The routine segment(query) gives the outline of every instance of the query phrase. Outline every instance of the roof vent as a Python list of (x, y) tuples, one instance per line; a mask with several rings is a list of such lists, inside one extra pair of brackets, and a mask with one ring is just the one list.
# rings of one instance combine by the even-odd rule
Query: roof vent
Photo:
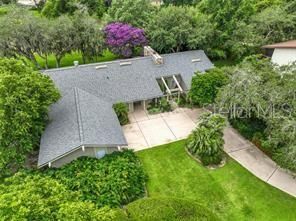
[(122, 62), (121, 61), (120, 66), (127, 66), (133, 64), (130, 62)]
[(78, 67), (79, 65), (79, 61), (74, 61), (73, 63), (75, 67)]
[(196, 59), (192, 59), (192, 63), (196, 62), (200, 62), (202, 60), (198, 58)]
[(107, 65), (98, 65), (100, 66), (96, 66), (95, 69), (103, 69), (107, 68)]

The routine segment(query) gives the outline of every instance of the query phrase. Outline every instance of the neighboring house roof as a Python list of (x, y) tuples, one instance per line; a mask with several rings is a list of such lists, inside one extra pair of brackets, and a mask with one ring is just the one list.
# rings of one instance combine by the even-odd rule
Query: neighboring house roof
[(278, 48), (296, 48), (296, 40), (293, 40), (289, 41), (278, 43), (267, 45), (266, 45), (261, 48), (271, 49)]
[[(150, 56), (116, 61), (85, 65), (81, 65), (76, 67), (53, 69), (44, 71), (44, 73), (52, 78), (62, 95), (62, 99), (52, 106), (49, 115), (50, 121), (42, 135), (40, 149), (38, 165), (42, 166), (70, 152), (83, 145), (102, 146), (123, 146), (127, 144), (112, 105), (118, 102), (129, 102), (145, 100), (157, 97), (164, 96), (156, 80), (162, 77), (176, 75), (180, 75), (185, 85), (185, 90), (190, 88), (192, 77), (197, 70), (202, 72), (213, 67), (213, 65), (202, 50), (184, 52), (162, 55), (164, 59), (164, 64), (156, 65)], [(121, 65), (124, 61), (126, 65)], [(132, 62), (128, 65), (126, 62)], [(195, 58), (195, 62), (191, 61)]]
[[(36, 5), (34, 1), (35, 0), (17, 0), (17, 3), (25, 6), (35, 6)], [(39, 3), (40, 0), (37, 0), (36, 3)]]

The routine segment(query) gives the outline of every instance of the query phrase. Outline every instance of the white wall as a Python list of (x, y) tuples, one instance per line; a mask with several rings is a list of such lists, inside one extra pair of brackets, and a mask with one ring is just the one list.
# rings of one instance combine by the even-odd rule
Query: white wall
[(279, 65), (286, 65), (295, 61), (296, 61), (296, 48), (290, 48), (292, 49), (284, 48), (276, 48), (273, 53), (271, 61)]
[(82, 147), (77, 150), (57, 160), (52, 162), (51, 165), (53, 167), (60, 167), (82, 156), (97, 157), (96, 154), (97, 151), (101, 150), (105, 150), (107, 155), (108, 154), (118, 150), (117, 147), (85, 147), (85, 151), (82, 151)]

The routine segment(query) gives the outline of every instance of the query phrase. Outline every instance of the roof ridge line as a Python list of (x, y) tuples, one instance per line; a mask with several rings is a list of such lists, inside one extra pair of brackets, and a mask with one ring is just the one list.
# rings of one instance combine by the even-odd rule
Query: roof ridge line
[(80, 106), (78, 90), (77, 88), (74, 88), (74, 96), (76, 109), (77, 115), (77, 119), (79, 135), (81, 145), (83, 144), (84, 140), (83, 125), (81, 117), (81, 113)]

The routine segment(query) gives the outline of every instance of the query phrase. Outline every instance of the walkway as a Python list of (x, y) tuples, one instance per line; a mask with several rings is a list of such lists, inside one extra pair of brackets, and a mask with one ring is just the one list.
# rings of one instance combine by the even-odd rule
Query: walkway
[[(123, 126), (123, 130), (129, 146), (136, 151), (186, 138), (195, 127), (198, 118), (204, 111), (200, 109), (179, 108), (172, 112), (153, 115), (148, 115), (144, 110), (137, 110), (129, 116), (130, 120), (130, 124)], [(224, 148), (225, 152), (257, 177), (275, 187), (296, 197), (296, 179), (284, 170), (280, 168), (268, 157), (250, 142), (237, 133), (233, 128), (226, 128), (224, 134), (225, 143)]]
[(224, 138), (225, 142), (224, 149), (226, 153), (247, 169), (257, 177), (275, 187), (296, 197), (296, 180), (293, 176), (282, 169), (273, 161), (255, 146), (236, 132), (233, 128), (227, 128), (224, 133)]

